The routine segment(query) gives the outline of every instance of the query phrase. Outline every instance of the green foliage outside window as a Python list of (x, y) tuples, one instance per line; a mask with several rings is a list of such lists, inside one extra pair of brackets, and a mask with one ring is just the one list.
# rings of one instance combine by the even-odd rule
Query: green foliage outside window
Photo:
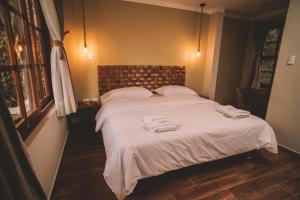
[(266, 38), (266, 42), (265, 40), (266, 43), (271, 42), (277, 42), (279, 38), (279, 36), (280, 30), (277, 28), (273, 29), (271, 29), (268, 34)]
[(277, 59), (277, 53), (280, 41), (280, 37), (281, 27), (277, 27), (269, 30), (269, 31), (264, 42), (262, 53), (261, 66), (261, 70), (260, 79), (261, 87), (271, 87), (272, 82), (275, 70), (275, 66)]

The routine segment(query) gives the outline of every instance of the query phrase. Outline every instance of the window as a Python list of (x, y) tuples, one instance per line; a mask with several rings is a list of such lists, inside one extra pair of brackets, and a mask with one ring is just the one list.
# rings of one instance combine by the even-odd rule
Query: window
[(51, 92), (49, 63), (48, 59), (50, 46), (49, 39), (49, 34), (42, 17), (40, 8), (37, 0), (6, 0), (0, 2), (0, 88), (3, 94), (5, 102), (15, 122), (18, 129), (25, 139), (51, 105), (53, 98)]
[(277, 63), (278, 53), (281, 41), (281, 38), (283, 29), (283, 25), (280, 23), (276, 24), (272, 24), (268, 30), (268, 32), (265, 39), (262, 51), (261, 60), (261, 69), (260, 84), (261, 88), (271, 88), (274, 76), (276, 64)]

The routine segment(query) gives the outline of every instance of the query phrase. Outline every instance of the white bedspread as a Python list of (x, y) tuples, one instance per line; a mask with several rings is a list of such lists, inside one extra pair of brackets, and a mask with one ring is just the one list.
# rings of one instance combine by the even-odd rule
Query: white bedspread
[[(216, 111), (219, 104), (209, 100), (194, 96), (179, 97), (157, 97), (115, 100), (105, 103), (97, 114), (96, 119), (97, 120), (96, 131), (102, 130), (104, 144), (107, 157), (105, 166), (104, 177), (108, 185), (115, 194), (119, 200), (132, 193), (139, 179), (158, 175), (169, 171), (196, 164), (214, 160), (252, 150), (263, 148), (273, 153), (277, 153), (277, 142), (272, 128), (263, 120), (252, 115), (249, 118), (237, 119), (226, 118), (220, 113)], [(176, 131), (154, 134), (146, 130), (143, 125), (142, 117), (146, 115), (161, 115), (177, 121), (181, 124), (180, 128)]]

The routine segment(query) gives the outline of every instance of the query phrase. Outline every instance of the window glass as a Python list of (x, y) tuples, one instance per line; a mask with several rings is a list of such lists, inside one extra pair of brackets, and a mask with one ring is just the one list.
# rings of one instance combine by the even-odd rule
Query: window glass
[(20, 65), (24, 65), (29, 64), (28, 47), (28, 41), (26, 40), (25, 33), (25, 28), (23, 20), (17, 15), (11, 12), (10, 11), (11, 20), (12, 32), (12, 37), (13, 43), (12, 45), (16, 54), (17, 59), (17, 63)]
[(33, 0), (25, 0), (26, 10), (27, 15), (30, 22), (36, 26), (39, 27), (38, 19), (37, 15), (36, 2)]
[(275, 60), (273, 59), (265, 59), (267, 60), (262, 60), (262, 71), (268, 72), (272, 72), (274, 68)]
[(20, 106), (17, 95), (15, 83), (15, 79), (13, 74), (12, 71), (0, 71), (0, 88), (6, 104), (14, 120), (17, 121), (22, 118)]
[(6, 31), (4, 21), (5, 23), (3, 11), (1, 7), (0, 8), (0, 65), (4, 65), (4, 66), (13, 64), (11, 62), (11, 60), (9, 55), (8, 46), (8, 36)]
[(32, 40), (34, 41), (33, 52), (35, 52), (34, 57), (34, 63), (36, 64), (36, 68), (35, 72), (39, 82), (39, 95), (41, 99), (43, 99), (49, 95), (49, 87), (47, 83), (48, 79), (47, 78), (47, 73), (44, 49), (43, 46), (43, 42), (42, 35), (39, 30), (34, 30), (32, 27), (30, 30)]
[(45, 62), (44, 58), (45, 58), (42, 46), (42, 37), (39, 31), (36, 30), (35, 33), (36, 49), (38, 58), (38, 62), (41, 64), (45, 64)]
[(278, 41), (279, 37), (279, 32), (281, 31), (277, 28), (273, 29), (271, 29), (267, 35), (266, 40), (267, 44), (269, 42), (274, 42)]
[(261, 74), (260, 79), (261, 87), (268, 88), (272, 87), (271, 86), (275, 71), (276, 64), (278, 56), (278, 50), (280, 46), (281, 36), (283, 26), (284, 25), (277, 22), (275, 22), (270, 24), (266, 24), (266, 26), (270, 26), (269, 30), (264, 42), (261, 57)]
[(270, 85), (271, 83), (273, 74), (268, 72), (261, 72), (261, 81), (260, 79), (261, 84)]
[(276, 55), (276, 49), (277, 45), (276, 43), (274, 44), (265, 44), (263, 48), (263, 56), (272, 56)]
[(19, 1), (20, 0), (6, 0), (8, 3), (16, 9), (20, 11), (21, 11), (21, 5)]
[(49, 87), (47, 83), (48, 83), (47, 76), (47, 70), (45, 66), (41, 66), (40, 68), (41, 82), (41, 90), (42, 90), (44, 95), (43, 97), (47, 96), (48, 94), (49, 96)]
[(4, 96), (5, 102), (10, 112), (16, 123), (19, 130), (24, 138), (28, 136), (30, 132), (42, 117), (44, 113), (50, 108), (48, 105), (53, 99), (51, 91), (51, 85), (48, 71), (50, 66), (46, 61), (45, 56), (49, 49), (49, 36), (48, 30), (41, 26), (39, 19), (44, 20), (44, 18), (40, 18), (40, 8), (38, 0), (1, 0), (0, 5), (0, 89)]

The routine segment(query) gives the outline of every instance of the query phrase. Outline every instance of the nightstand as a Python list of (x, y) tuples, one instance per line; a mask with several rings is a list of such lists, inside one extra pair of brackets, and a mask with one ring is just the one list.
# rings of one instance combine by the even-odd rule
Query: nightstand
[(95, 127), (95, 116), (97, 112), (101, 107), (101, 103), (97, 101), (79, 101), (78, 104), (77, 113), (70, 114), (67, 118), (68, 126), (68, 127), (70, 131), (78, 129), (94, 129)]

